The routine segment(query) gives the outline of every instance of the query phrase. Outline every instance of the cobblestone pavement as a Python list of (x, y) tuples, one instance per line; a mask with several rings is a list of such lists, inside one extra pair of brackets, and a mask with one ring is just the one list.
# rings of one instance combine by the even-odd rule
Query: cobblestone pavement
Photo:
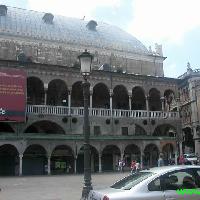
[[(1, 187), (0, 196), (0, 200), (80, 200), (83, 184), (83, 175), (64, 175), (62, 176), (36, 176), (14, 177), (0, 177), (0, 189)], [(117, 180), (129, 174), (127, 173), (103, 173), (99, 174), (92, 174), (92, 184), (94, 188), (101, 188), (105, 186), (109, 186)]]

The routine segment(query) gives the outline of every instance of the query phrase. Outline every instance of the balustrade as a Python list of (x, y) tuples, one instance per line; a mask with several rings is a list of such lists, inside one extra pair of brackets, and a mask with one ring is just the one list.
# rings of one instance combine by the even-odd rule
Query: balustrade
[[(128, 110), (112, 109), (112, 113), (111, 114), (111, 109), (95, 108), (89, 108), (89, 114), (90, 116), (103, 117), (110, 117), (111, 115), (116, 118), (118, 117), (121, 118), (121, 117), (138, 118), (142, 119), (149, 118), (165, 118), (163, 119), (171, 118), (169, 119), (174, 118), (174, 119), (179, 117), (179, 113), (177, 112), (170, 112), (156, 111), (136, 110)], [(70, 114), (73, 116), (83, 116), (84, 112), (84, 108), (82, 107), (72, 107), (71, 106), (70, 111), (68, 107), (60, 106), (40, 105), (27, 105), (27, 113), (34, 114), (52, 115), (56, 115), (65, 116)]]

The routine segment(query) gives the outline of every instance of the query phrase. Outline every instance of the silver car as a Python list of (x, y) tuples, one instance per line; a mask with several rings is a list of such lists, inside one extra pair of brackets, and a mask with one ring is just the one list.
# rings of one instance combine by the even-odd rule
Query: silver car
[(108, 188), (99, 190), (94, 190), (90, 191), (89, 195), (88, 200), (183, 200), (187, 199), (194, 200), (200, 200), (200, 166), (182, 165), (177, 166), (172, 166), (158, 167), (152, 168), (148, 170), (144, 170), (137, 172), (122, 179), (118, 181)]

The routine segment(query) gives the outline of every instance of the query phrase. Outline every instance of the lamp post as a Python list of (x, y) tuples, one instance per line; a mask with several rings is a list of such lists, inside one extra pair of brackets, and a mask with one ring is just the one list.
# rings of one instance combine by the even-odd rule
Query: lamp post
[(89, 145), (90, 140), (90, 136), (89, 117), (88, 105), (89, 99), (89, 90), (90, 84), (87, 80), (87, 79), (91, 72), (91, 69), (93, 57), (86, 49), (82, 54), (78, 56), (81, 66), (81, 72), (84, 79), (84, 81), (82, 85), (83, 87), (84, 107), (84, 124), (83, 128), (84, 140), (84, 184), (82, 192), (82, 200), (87, 199), (89, 192), (92, 188), (91, 179), (91, 170), (90, 151), (90, 143)]

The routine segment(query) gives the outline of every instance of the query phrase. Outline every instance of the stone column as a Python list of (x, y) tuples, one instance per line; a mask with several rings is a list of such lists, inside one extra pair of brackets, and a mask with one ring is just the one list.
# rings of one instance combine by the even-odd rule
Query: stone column
[(44, 91), (44, 105), (47, 105), (47, 90), (49, 89), (45, 88)]
[(71, 115), (71, 90), (68, 90), (68, 115)]
[(44, 83), (44, 105), (47, 105), (47, 98), (48, 84), (46, 83)]
[(47, 170), (49, 176), (51, 173), (51, 156), (48, 156), (48, 163)]
[(165, 99), (166, 98), (162, 97), (160, 98), (162, 107), (162, 111), (164, 111), (164, 104), (165, 100), (164, 102)]
[(132, 95), (129, 95), (129, 110), (132, 110)]
[(146, 110), (149, 111), (149, 96), (147, 94), (146, 99)]
[(102, 166), (101, 159), (102, 155), (103, 154), (99, 153), (99, 173), (103, 172), (102, 171)]
[(22, 176), (23, 162), (23, 154), (20, 154), (19, 157), (19, 176)]
[(90, 88), (90, 108), (92, 108), (92, 102), (93, 92), (92, 88)]
[(199, 159), (200, 153), (200, 145), (199, 144), (200, 140), (198, 139), (196, 139), (195, 142), (195, 154), (199, 155), (198, 156)]
[(75, 156), (74, 161), (74, 172), (76, 175), (77, 171), (77, 156)]
[(178, 157), (178, 153), (176, 149), (175, 152), (175, 165), (179, 164), (178, 163), (178, 159), (177, 161)]
[(110, 104), (111, 116), (112, 118), (112, 108), (113, 110), (112, 106), (113, 108), (112, 104), (112, 100), (113, 92), (111, 88), (110, 90)]
[(122, 161), (124, 157), (124, 153), (121, 153), (121, 159)]
[(95, 171), (94, 160), (94, 154), (91, 154), (91, 172), (94, 172)]
[(182, 148), (182, 141), (180, 141), (179, 144), (180, 155), (184, 154), (183, 153)]

